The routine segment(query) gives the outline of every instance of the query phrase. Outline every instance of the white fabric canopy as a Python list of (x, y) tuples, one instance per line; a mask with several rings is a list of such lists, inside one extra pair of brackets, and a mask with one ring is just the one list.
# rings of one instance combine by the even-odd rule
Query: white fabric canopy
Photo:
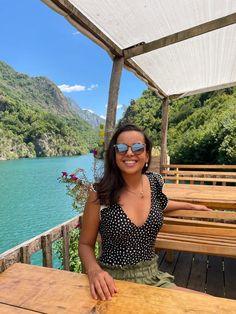
[[(47, 4), (64, 16), (79, 30), (104, 48), (113, 56), (124, 56), (124, 49), (143, 43), (148, 43), (162, 38), (223, 17), (231, 15), (236, 12), (236, 0), (112, 0), (42, 0)], [(177, 40), (172, 44), (126, 59), (125, 65), (144, 80), (162, 96), (175, 96), (179, 97), (236, 85), (236, 21), (234, 16), (229, 24), (221, 28), (218, 23), (214, 30), (177, 42)]]

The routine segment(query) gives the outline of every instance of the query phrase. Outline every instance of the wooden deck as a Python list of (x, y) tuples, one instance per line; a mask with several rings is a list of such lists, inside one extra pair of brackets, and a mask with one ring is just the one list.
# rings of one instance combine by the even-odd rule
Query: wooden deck
[(160, 270), (168, 272), (175, 276), (175, 283), (179, 286), (203, 292), (205, 292), (214, 296), (227, 298), (236, 299), (236, 259), (216, 256), (211, 256), (189, 253), (178, 252), (168, 253), (174, 260), (168, 263), (165, 251), (159, 251), (159, 262)]

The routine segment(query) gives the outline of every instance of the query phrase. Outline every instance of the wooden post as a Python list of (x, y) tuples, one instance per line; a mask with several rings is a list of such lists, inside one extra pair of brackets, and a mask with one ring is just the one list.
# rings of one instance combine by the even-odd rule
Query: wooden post
[(160, 172), (162, 173), (164, 163), (165, 164), (167, 164), (167, 140), (168, 122), (168, 110), (169, 100), (168, 98), (164, 98), (162, 104), (162, 117), (161, 136), (161, 146), (160, 165)]
[(7, 267), (6, 266), (5, 259), (0, 259), (0, 273), (4, 271)]
[(64, 270), (70, 271), (70, 266), (69, 259), (70, 261), (69, 248), (70, 244), (69, 229), (68, 225), (64, 225), (65, 226), (62, 226), (63, 244), (63, 264)]
[(118, 98), (119, 90), (120, 86), (120, 82), (122, 70), (124, 63), (124, 58), (122, 57), (115, 57), (113, 63), (112, 73), (111, 75), (109, 91), (109, 95), (108, 102), (106, 119), (105, 132), (105, 150), (107, 150), (108, 145), (114, 131), (116, 120), (116, 114)]
[(41, 242), (43, 257), (43, 265), (44, 267), (48, 267), (52, 268), (53, 267), (52, 258), (52, 239), (51, 234), (46, 234), (48, 235), (43, 235), (41, 238)]
[(20, 259), (21, 263), (31, 264), (30, 263), (30, 258), (29, 249), (29, 245), (27, 245), (20, 248)]
[[(163, 99), (162, 104), (162, 116), (161, 135), (161, 145), (160, 164), (160, 172), (162, 175), (162, 171), (166, 168), (163, 167), (164, 164), (167, 164), (167, 143), (168, 123), (168, 110), (169, 100), (167, 97)], [(165, 260), (168, 262), (173, 262), (174, 258), (174, 252), (169, 250), (166, 251)]]

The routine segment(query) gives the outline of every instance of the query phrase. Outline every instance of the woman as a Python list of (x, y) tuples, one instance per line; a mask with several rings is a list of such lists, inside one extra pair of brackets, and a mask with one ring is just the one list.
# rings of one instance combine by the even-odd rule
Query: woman
[[(156, 237), (162, 225), (164, 212), (178, 209), (211, 210), (204, 206), (180, 202), (168, 201), (166, 196), (162, 192), (163, 181), (161, 175), (150, 172), (146, 172), (151, 160), (151, 142), (142, 130), (134, 125), (130, 124), (121, 127), (116, 131), (111, 140), (106, 154), (104, 175), (100, 182), (96, 184), (90, 194), (84, 211), (83, 224), (79, 244), (79, 255), (88, 275), (92, 297), (96, 299), (109, 300), (117, 291), (113, 278), (120, 279), (162, 287), (185, 289), (176, 286), (173, 281), (174, 277), (158, 270), (158, 265), (154, 247)], [(94, 253), (94, 246), (99, 232), (101, 236), (101, 256), (96, 260)]]

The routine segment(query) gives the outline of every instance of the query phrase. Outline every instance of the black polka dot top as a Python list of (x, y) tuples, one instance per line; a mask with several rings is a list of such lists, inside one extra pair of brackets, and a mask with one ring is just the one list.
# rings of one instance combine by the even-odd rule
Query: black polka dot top
[(151, 172), (147, 172), (146, 174), (150, 182), (151, 192), (151, 209), (146, 221), (142, 226), (135, 225), (128, 217), (119, 204), (114, 204), (108, 207), (101, 207), (101, 219), (99, 229), (101, 235), (102, 243), (101, 255), (98, 260), (106, 264), (119, 266), (132, 265), (142, 261), (146, 261), (152, 259), (155, 255), (154, 248), (156, 237), (163, 223), (163, 210), (167, 205), (167, 197), (162, 193), (163, 181), (161, 175)]

